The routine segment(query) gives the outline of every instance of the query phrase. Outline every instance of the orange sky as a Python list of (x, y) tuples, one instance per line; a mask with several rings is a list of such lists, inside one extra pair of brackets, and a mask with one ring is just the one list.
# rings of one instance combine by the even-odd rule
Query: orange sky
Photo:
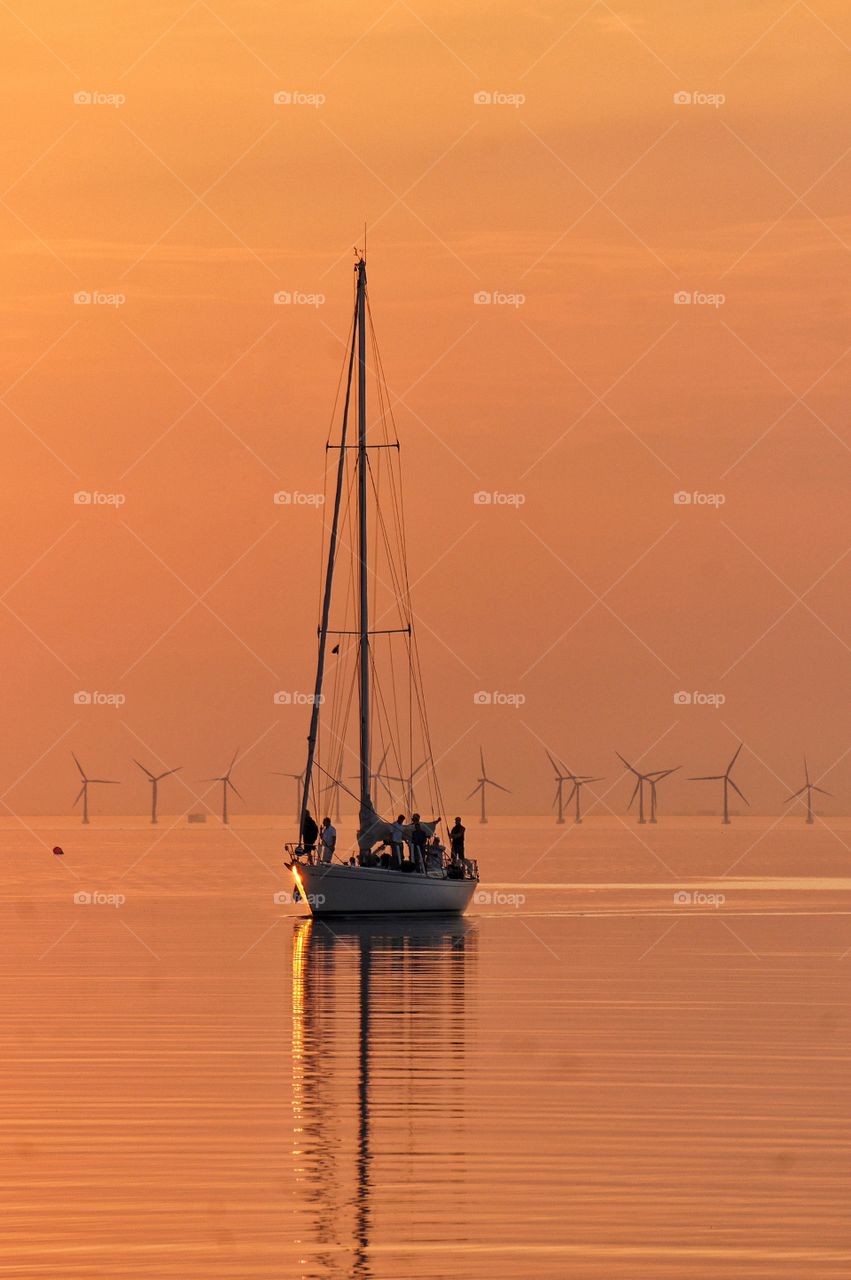
[[(350, 316), (352, 247), (367, 220), (372, 304), (410, 479), (409, 546), (436, 746), (452, 747), (440, 768), (452, 811), (473, 784), (480, 740), (495, 777), (514, 791), (494, 803), (503, 812), (544, 809), (552, 793), (542, 742), (577, 768), (614, 777), (614, 747), (656, 766), (717, 773), (740, 735), (749, 743), (738, 777), (756, 809), (775, 810), (806, 749), (840, 812), (849, 804), (848, 657), (849, 104), (851, 13), (841, 3), (619, 4), (258, 3), (197, 2), (119, 9), (103, 3), (0, 10), (3, 49), (3, 481), (6, 728), (0, 748), (4, 803), (16, 813), (64, 812), (73, 798), (72, 745), (93, 773), (127, 779), (94, 802), (98, 812), (143, 810), (145, 790), (130, 774), (129, 754), (185, 765), (188, 782), (222, 770), (236, 745), (252, 750), (237, 779), (252, 812), (290, 805), (267, 771), (302, 767), (305, 709), (272, 705), (273, 691), (311, 687), (321, 514), (312, 506), (274, 506), (275, 490), (321, 491), (324, 441)], [(672, 781), (669, 803), (684, 809), (713, 803), (698, 787)], [(124, 706), (74, 706), (78, 689), (122, 693)], [(679, 690), (724, 693), (724, 707), (674, 705)], [(476, 690), (524, 694), (522, 707), (474, 705)], [(75, 491), (122, 494), (122, 506), (74, 505)], [(724, 495), (724, 505), (674, 504), (674, 492)], [(275, 291), (325, 296), (322, 304), (274, 305)], [(476, 491), (523, 496), (522, 505), (473, 503)], [(78, 292), (124, 296), (123, 304), (74, 304)], [(522, 295), (522, 304), (473, 302), (479, 292)], [(725, 300), (675, 305), (678, 290)], [(309, 99), (275, 104), (276, 92)], [(113, 100), (76, 103), (79, 92)]]

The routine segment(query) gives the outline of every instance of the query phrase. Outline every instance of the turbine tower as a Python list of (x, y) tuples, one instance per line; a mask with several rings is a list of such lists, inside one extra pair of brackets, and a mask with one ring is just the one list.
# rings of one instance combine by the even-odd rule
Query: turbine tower
[(814, 822), (814, 816), (812, 798), (812, 794), (814, 791), (826, 796), (830, 796), (832, 794), (818, 786), (810, 780), (806, 756), (803, 759), (805, 775), (806, 780), (804, 786), (790, 796), (785, 802), (787, 804), (806, 793), (806, 806), (807, 810), (806, 823), (811, 826)]
[(217, 777), (208, 778), (203, 780), (205, 782), (220, 782), (222, 785), (222, 797), (223, 801), (222, 816), (222, 821), (224, 825), (229, 825), (228, 806), (228, 792), (230, 788), (240, 799), (244, 799), (235, 786), (231, 779), (231, 773), (234, 767), (239, 751), (238, 747), (233, 756), (228, 769), (225, 774)]
[(82, 797), (83, 802), (82, 823), (89, 824), (88, 798), (88, 785), (119, 785), (117, 780), (89, 778), (86, 774), (76, 755), (71, 753), (83, 783), (72, 807), (76, 807)]
[(166, 777), (180, 771), (181, 766), (167, 770), (158, 775), (153, 774), (147, 767), (142, 764), (137, 759), (133, 758), (134, 763), (146, 774), (151, 783), (152, 791), (151, 824), (158, 824), (157, 808), (158, 792), (158, 783)]
[(730, 786), (749, 807), (749, 802), (731, 777), (731, 772), (744, 743), (740, 742), (724, 773), (720, 775), (712, 775), (696, 777), (688, 780), (715, 781), (723, 781), (723, 813), (722, 824), (730, 825), (728, 799), (728, 791)]
[(491, 786), (510, 794), (510, 790), (487, 776), (483, 752), (480, 745), (480, 761), (481, 773), (476, 785), (466, 798), (470, 799), (479, 792), (481, 801), (480, 824), (487, 824), (488, 820), (486, 808), (486, 795), (487, 787)]

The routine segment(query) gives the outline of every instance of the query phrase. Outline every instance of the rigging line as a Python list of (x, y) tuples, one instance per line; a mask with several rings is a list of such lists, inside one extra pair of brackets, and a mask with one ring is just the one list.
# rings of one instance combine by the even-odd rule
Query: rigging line
[[(301, 808), (299, 819), (299, 838), (302, 832), (311, 792), (311, 775), (316, 749), (319, 727), (319, 714), (324, 674), (327, 628), (331, 607), (333, 578), (336, 556), (345, 471), (345, 453), (341, 451), (337, 473), (332, 523), (329, 535), (327, 567), (323, 594), (313, 703), (311, 711)], [(346, 395), (341, 430), (341, 443), (345, 443), (348, 423), (355, 355), (357, 330), (353, 322), (352, 331), (352, 343), (349, 356)]]

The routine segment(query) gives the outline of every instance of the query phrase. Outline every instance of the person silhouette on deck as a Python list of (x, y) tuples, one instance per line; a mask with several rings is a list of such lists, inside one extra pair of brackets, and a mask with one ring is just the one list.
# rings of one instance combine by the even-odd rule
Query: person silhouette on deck
[(306, 853), (314, 853), (319, 830), (317, 825), (308, 808), (305, 812), (303, 822), (301, 835), (303, 848)]
[(426, 869), (425, 860), (425, 849), (428, 839), (428, 834), (421, 824), (419, 814), (415, 812), (412, 816), (413, 825), (410, 837), (413, 859), (417, 870), (424, 873)]
[(465, 827), (462, 825), (460, 817), (456, 816), (454, 824), (449, 833), (451, 844), (451, 856), (453, 861), (463, 861), (465, 854)]

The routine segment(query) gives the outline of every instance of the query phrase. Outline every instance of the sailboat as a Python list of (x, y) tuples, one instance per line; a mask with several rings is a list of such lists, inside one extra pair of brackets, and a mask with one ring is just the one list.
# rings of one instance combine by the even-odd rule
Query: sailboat
[[(299, 822), (299, 841), (286, 845), (296, 896), (314, 916), (437, 913), (462, 914), (467, 908), (478, 883), (478, 863), (463, 856), (448, 857), (437, 829), (445, 820), (427, 719), (408, 584), (398, 439), (371, 322), (365, 256), (358, 253), (355, 269), (355, 298), (345, 370), (343, 411), (339, 441), (326, 441), (326, 456), (337, 454), (318, 633), (318, 649)], [(335, 851), (316, 854), (311, 796), (322, 793), (320, 781), (352, 794), (358, 805), (357, 851), (347, 859)], [(427, 782), (433, 817), (423, 818), (417, 813), (399, 815), (395, 822), (382, 818), (375, 809), (373, 792), (385, 760), (398, 778), (412, 778), (415, 747), (428, 762), (415, 770)], [(343, 782), (348, 722), (353, 706), (356, 710), (359, 790), (355, 796)], [(384, 432), (370, 431), (367, 419), (367, 341), (369, 336), (377, 393), (377, 420)], [(348, 550), (351, 570), (339, 591), (335, 571)], [(408, 694), (403, 695), (395, 644), (402, 644)], [(340, 609), (354, 614), (351, 626), (330, 626)], [(428, 496), (420, 492), (412, 495), (421, 513), (429, 514)], [(356, 439), (349, 441), (350, 410), (356, 398)], [(388, 668), (387, 688), (380, 686), (379, 660)], [(327, 691), (329, 659), (333, 661), (331, 696)], [(372, 771), (373, 748), (382, 762)], [(347, 658), (351, 660), (351, 681), (346, 680)], [(390, 619), (399, 625), (381, 626)]]

